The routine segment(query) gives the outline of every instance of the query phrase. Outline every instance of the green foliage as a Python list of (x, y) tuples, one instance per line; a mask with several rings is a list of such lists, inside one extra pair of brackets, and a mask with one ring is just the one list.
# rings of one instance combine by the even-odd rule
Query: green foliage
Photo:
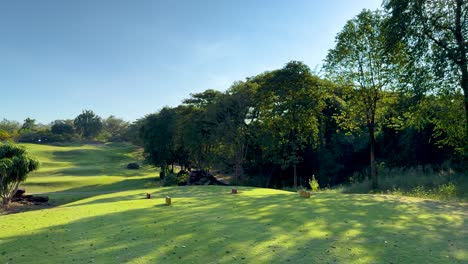
[(414, 55), (414, 59), (409, 65), (418, 65), (422, 62), (424, 68), (429, 70), (429, 78), (425, 78), (425, 82), (430, 84), (433, 91), (452, 92), (463, 91), (465, 114), (464, 124), (465, 144), (468, 139), (468, 32), (466, 28), (466, 15), (468, 11), (468, 2), (463, 0), (452, 1), (434, 0), (385, 0), (383, 5), (389, 14), (388, 25), (388, 43), (391, 48), (396, 47), (395, 42), (404, 42)]
[(101, 133), (104, 140), (104, 141), (111, 142), (121, 142), (127, 140), (126, 136), (128, 127), (129, 127), (129, 123), (120, 118), (111, 115), (106, 119), (103, 120), (103, 128)]
[(76, 140), (77, 136), (74, 134), (67, 134), (69, 133), (59, 134), (53, 133), (50, 131), (46, 129), (41, 129), (39, 130), (23, 132), (18, 138), (18, 142), (26, 143), (47, 144), (61, 142), (71, 142)]
[(170, 173), (166, 175), (163, 180), (163, 186), (177, 186), (179, 182), (179, 180), (176, 174)]
[(313, 192), (317, 192), (320, 188), (318, 181), (315, 179), (315, 175), (312, 175), (312, 179), (309, 179), (309, 183), (310, 187)]
[(164, 108), (158, 113), (149, 115), (145, 117), (140, 128), (140, 137), (143, 139), (145, 151), (147, 154), (147, 161), (154, 165), (161, 167), (161, 176), (164, 177), (167, 172), (167, 168), (168, 164), (172, 164), (174, 161), (174, 153), (175, 149), (174, 147), (176, 119), (177, 112), (170, 108)]
[(18, 187), (21, 182), (25, 181), (29, 173), (38, 169), (39, 162), (29, 156), (25, 148), (10, 144), (0, 144), (0, 196), (3, 200), (3, 205), (7, 206), (10, 202)]
[(73, 121), (71, 120), (55, 120), (52, 125), (50, 131), (55, 134), (68, 135), (74, 134), (75, 130), (74, 132)]
[(35, 122), (37, 121), (35, 119), (27, 118), (26, 118), (20, 130), (25, 131), (31, 131), (35, 130), (36, 126), (37, 126)]
[(96, 115), (93, 111), (89, 110), (84, 110), (81, 114), (76, 117), (73, 122), (75, 129), (82, 137), (88, 140), (92, 139), (93, 138), (99, 134), (102, 129), (102, 121), (100, 117)]
[(182, 170), (177, 173), (178, 184), (179, 183), (187, 182), (189, 178), (189, 172), (185, 171), (186, 170)]
[[(441, 200), (464, 201), (468, 201), (468, 181), (463, 173), (458, 173), (447, 167), (442, 167), (434, 169), (430, 166), (424, 167), (423, 166), (408, 168), (396, 168), (384, 169), (380, 174), (380, 180), (379, 189), (373, 191), (397, 195), (401, 195)], [(367, 193), (372, 191), (370, 182), (367, 178), (359, 180), (355, 177), (350, 178), (350, 185), (345, 187), (344, 192), (349, 193)]]
[(370, 164), (373, 188), (378, 188), (378, 182), (375, 159), (375, 135), (384, 120), (385, 114), (388, 106), (390, 91), (395, 88), (397, 80), (394, 75), (398, 73), (398, 61), (400, 57), (398, 53), (403, 51), (394, 49), (391, 53), (386, 47), (386, 38), (384, 26), (384, 19), (380, 11), (363, 10), (358, 16), (347, 22), (343, 30), (337, 35), (335, 48), (329, 51), (326, 60), (325, 67), (328, 77), (343, 85), (352, 87), (347, 96), (343, 111), (335, 116), (340, 127), (352, 133), (363, 129), (367, 131), (369, 138)]

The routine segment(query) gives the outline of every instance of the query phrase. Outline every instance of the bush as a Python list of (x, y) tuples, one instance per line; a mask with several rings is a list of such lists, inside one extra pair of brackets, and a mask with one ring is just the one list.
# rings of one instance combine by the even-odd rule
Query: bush
[(43, 144), (61, 142), (69, 142), (74, 141), (76, 140), (76, 136), (72, 134), (56, 134), (52, 133), (48, 130), (42, 130), (40, 131), (31, 131), (22, 133), (19, 137), (18, 142), (27, 143), (41, 143)]
[(178, 172), (177, 175), (178, 184), (185, 182), (187, 182), (189, 178), (189, 173), (187, 171), (183, 170), (182, 170)]
[(140, 165), (137, 163), (130, 163), (127, 165), (127, 169), (135, 170), (140, 168)]
[[(401, 195), (424, 198), (442, 200), (468, 201), (468, 178), (462, 173), (458, 173), (448, 167), (436, 168), (429, 166), (424, 167), (419, 166), (406, 169), (402, 168), (384, 169), (379, 175), (379, 188), (376, 192), (395, 195)], [(368, 178), (358, 181), (354, 180), (354, 176), (349, 185), (344, 188), (343, 192), (348, 193), (368, 193), (373, 192), (371, 188), (371, 183)]]
[(174, 174), (170, 173), (165, 176), (163, 180), (163, 186), (174, 186), (178, 185), (179, 181), (178, 182), (178, 177)]
[(309, 179), (309, 184), (311, 188), (312, 191), (314, 192), (318, 191), (320, 187), (318, 181), (316, 180), (314, 175), (312, 175), (312, 179)]

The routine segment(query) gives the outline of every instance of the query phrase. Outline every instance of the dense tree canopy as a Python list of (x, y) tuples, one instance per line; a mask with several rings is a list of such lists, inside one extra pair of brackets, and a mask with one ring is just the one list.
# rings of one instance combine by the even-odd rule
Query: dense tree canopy
[(468, 138), (468, 1), (464, 0), (384, 0), (384, 7), (389, 12), (388, 28), (389, 44), (393, 49), (399, 41), (403, 41), (410, 49), (415, 58), (412, 62), (416, 64), (423, 62), (423, 67), (430, 69), (433, 74), (432, 83), (435, 90), (443, 89), (445, 93), (450, 92), (452, 93), (462, 89), (464, 97), (465, 123), (465, 138)]
[(375, 133), (380, 120), (383, 116), (386, 99), (393, 83), (391, 74), (393, 69), (391, 53), (387, 52), (385, 48), (385, 36), (383, 28), (383, 19), (378, 11), (373, 12), (368, 10), (364, 10), (355, 18), (349, 21), (338, 35), (336, 39), (336, 47), (329, 51), (326, 61), (325, 67), (330, 77), (343, 85), (350, 85), (354, 89), (349, 95), (345, 110), (340, 119), (342, 127), (353, 129), (365, 126), (369, 135), (370, 157), (371, 176), (373, 181), (374, 188), (378, 187), (375, 156)]
[(102, 129), (102, 121), (100, 117), (96, 115), (93, 111), (89, 110), (84, 110), (83, 112), (74, 119), (74, 125), (76, 130), (83, 138), (87, 139), (91, 139), (99, 134), (99, 133)]

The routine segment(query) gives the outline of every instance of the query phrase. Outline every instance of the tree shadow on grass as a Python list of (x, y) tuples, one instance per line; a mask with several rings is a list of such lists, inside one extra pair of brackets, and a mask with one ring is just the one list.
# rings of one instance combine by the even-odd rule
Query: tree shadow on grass
[[(133, 193), (118, 193), (118, 205), (104, 195), (89, 203), (84, 203), (52, 212), (40, 212), (45, 216), (58, 218), (59, 224), (37, 215), (42, 227), (21, 234), (1, 237), (0, 262), (23, 263), (40, 260), (50, 263), (127, 263), (131, 262), (146, 263), (363, 263), (463, 263), (468, 261), (468, 247), (467, 218), (462, 216), (450, 217), (450, 210), (428, 207), (391, 199), (384, 200), (377, 196), (333, 195), (321, 194), (305, 200), (292, 193), (284, 193), (265, 195), (231, 195), (226, 187), (203, 186), (184, 188), (160, 188), (153, 193), (158, 199), (170, 194), (173, 198), (173, 206), (162, 206), (163, 199), (142, 200)], [(14, 222), (7, 226), (0, 224), (3, 229), (18, 228)]]
[(126, 169), (126, 165), (131, 162), (141, 162), (141, 158), (137, 158), (133, 157), (132, 152), (135, 148), (131, 146), (125, 146), (123, 147), (118, 144), (112, 144), (97, 148), (74, 149), (72, 150), (56, 151), (52, 152), (53, 160), (59, 162), (65, 162), (69, 164), (69, 168), (58, 169), (55, 174), (57, 175), (78, 176), (94, 176), (98, 175), (115, 176), (125, 176), (129, 177), (134, 176), (139, 176), (147, 173), (147, 169), (133, 170)]

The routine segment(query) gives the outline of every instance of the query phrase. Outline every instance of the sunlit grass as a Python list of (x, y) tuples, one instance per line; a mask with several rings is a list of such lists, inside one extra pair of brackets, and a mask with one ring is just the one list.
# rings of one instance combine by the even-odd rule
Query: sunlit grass
[[(310, 199), (301, 198), (296, 193), (267, 189), (240, 187), (238, 195), (231, 195), (229, 187), (200, 186), (145, 189), (99, 195), (69, 203), (55, 208), (2, 216), (0, 240), (0, 262), (24, 263), (28, 262), (61, 263), (65, 262), (86, 263), (90, 262), (107, 263), (279, 263), (463, 263), (468, 261), (468, 216), (465, 205), (442, 204), (415, 199), (404, 200), (390, 196), (317, 194)], [(165, 206), (163, 197), (172, 196), (173, 205)], [(153, 199), (145, 199), (145, 192), (153, 193)]]
[(129, 144), (119, 144), (115, 143), (101, 146), (88, 145), (60, 146), (56, 146), (32, 144), (23, 144), (28, 150), (30, 154), (38, 159), (41, 164), (40, 169), (36, 172), (31, 174), (26, 181), (20, 186), (26, 189), (28, 193), (47, 193), (51, 198), (53, 203), (61, 203), (72, 200), (76, 197), (88, 196), (91, 194), (106, 192), (112, 192), (129, 189), (138, 189), (151, 185), (151, 181), (155, 179), (158, 174), (157, 170), (148, 166), (144, 166), (138, 170), (129, 170), (125, 168), (129, 162), (142, 161), (141, 150)]
[[(415, 198), (384, 195), (366, 195), (325, 192), (315, 194), (309, 199), (300, 198), (297, 193), (270, 189), (238, 187), (239, 194), (232, 195), (228, 186), (191, 186), (163, 188), (155, 187), (154, 180), (157, 171), (148, 167), (135, 171), (124, 169), (127, 163), (140, 158), (136, 148), (122, 144), (102, 146), (57, 147), (37, 145), (27, 145), (30, 152), (41, 160), (42, 168), (30, 177), (24, 185), (28, 191), (47, 193), (57, 207), (0, 216), (0, 263), (373, 263), (468, 263), (468, 205), (457, 203), (442, 203)], [(172, 206), (163, 205), (165, 196), (172, 196)], [(145, 199), (147, 191), (152, 194), (153, 199)]]

